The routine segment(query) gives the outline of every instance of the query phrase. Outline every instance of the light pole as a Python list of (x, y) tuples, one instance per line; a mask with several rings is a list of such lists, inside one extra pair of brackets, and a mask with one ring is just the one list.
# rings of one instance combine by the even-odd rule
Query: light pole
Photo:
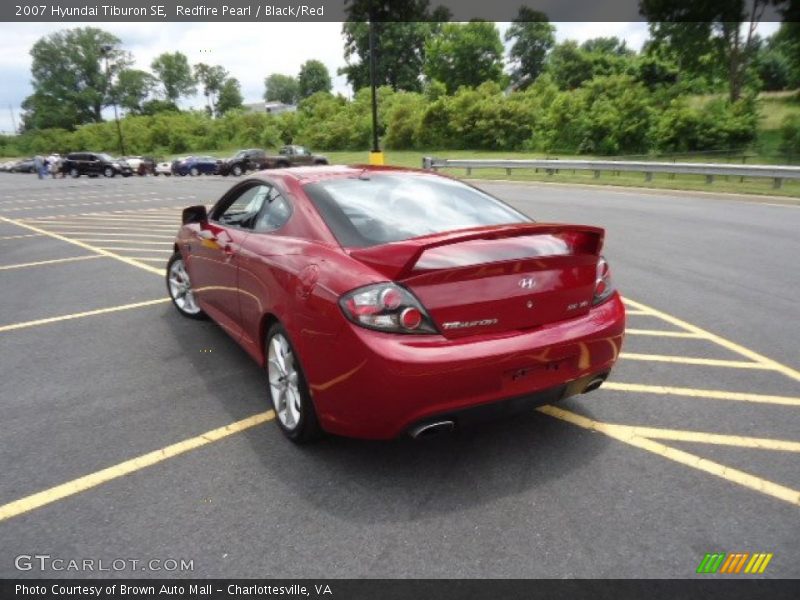
[(376, 81), (375, 46), (374, 12), (371, 9), (369, 24), (369, 63), (371, 94), (372, 116), (372, 149), (369, 156), (369, 163), (372, 165), (384, 165), (384, 157), (383, 153), (380, 149), (378, 137), (378, 121), (377, 104)]
[(114, 110), (114, 116), (117, 130), (120, 155), (120, 157), (125, 156), (125, 147), (118, 113), (116, 97), (116, 93), (111, 85), (111, 81), (109, 63), (109, 54), (113, 49), (113, 45), (109, 44), (105, 44), (101, 46), (101, 54), (105, 60), (105, 69), (107, 81), (106, 85), (108, 86), (111, 91), (111, 97)]

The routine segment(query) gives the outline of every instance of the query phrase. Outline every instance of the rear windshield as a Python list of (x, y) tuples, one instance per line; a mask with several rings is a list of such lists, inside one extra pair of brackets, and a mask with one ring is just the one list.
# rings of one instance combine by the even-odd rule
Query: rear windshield
[(387, 174), (369, 174), (369, 176), (330, 180), (307, 184), (304, 189), (340, 244), (346, 247), (365, 247), (454, 230), (480, 226), (530, 222), (529, 218), (489, 195), (459, 182), (431, 175)]

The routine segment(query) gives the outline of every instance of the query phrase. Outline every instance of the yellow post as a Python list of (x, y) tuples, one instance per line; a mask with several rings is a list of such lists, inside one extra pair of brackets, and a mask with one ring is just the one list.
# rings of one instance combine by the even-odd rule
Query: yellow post
[(369, 154), (369, 164), (379, 166), (384, 165), (384, 153), (381, 151), (373, 152), (372, 150)]

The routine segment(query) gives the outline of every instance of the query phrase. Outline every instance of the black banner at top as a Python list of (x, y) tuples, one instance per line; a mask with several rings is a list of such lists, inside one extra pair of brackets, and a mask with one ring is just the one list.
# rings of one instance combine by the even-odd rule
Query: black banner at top
[[(419, 19), (419, 7), (427, 0), (168, 0), (29, 0), (4, 0), (0, 4), (0, 21), (13, 22), (211, 22), (340, 22), (373, 12), (373, 20), (411, 21)], [(493, 21), (512, 21), (523, 6), (542, 13), (552, 22), (627, 22), (644, 20), (640, 10), (640, 0), (490, 0), (428, 0), (427, 18), (433, 20), (468, 21), (474, 19)], [(761, 20), (778, 21), (787, 7), (798, 0), (778, 0), (777, 6), (770, 3)], [(689, 9), (685, 20), (701, 20)]]

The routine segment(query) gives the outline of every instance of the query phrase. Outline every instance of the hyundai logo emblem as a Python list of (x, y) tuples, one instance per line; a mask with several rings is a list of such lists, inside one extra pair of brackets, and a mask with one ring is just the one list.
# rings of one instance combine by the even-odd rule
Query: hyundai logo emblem
[(531, 289), (535, 287), (535, 279), (527, 277), (519, 280), (518, 285), (523, 289)]

